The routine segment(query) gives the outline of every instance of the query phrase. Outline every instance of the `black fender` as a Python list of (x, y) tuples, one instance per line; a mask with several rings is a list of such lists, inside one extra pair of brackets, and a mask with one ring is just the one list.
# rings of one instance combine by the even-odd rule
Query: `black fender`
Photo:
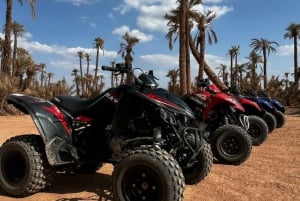
[(16, 94), (10, 94), (7, 99), (7, 102), (15, 107), (24, 113), (30, 115), (38, 131), (44, 142), (47, 156), (50, 165), (60, 165), (72, 163), (78, 158), (77, 151), (75, 147), (71, 145), (72, 143), (72, 129), (68, 120), (62, 112), (58, 108), (58, 107), (49, 101), (37, 97), (21, 94), (14, 93)]

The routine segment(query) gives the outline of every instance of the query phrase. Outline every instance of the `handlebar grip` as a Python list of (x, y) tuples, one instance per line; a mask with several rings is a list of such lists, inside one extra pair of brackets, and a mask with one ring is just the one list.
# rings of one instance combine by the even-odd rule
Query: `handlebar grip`
[(102, 70), (107, 71), (112, 71), (116, 72), (120, 70), (118, 69), (113, 67), (107, 66), (102, 66), (102, 68), (101, 66)]

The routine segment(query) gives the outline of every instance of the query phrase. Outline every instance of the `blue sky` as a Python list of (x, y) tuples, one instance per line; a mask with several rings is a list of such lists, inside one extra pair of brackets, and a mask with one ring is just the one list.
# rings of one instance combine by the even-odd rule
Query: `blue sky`
[[(21, 6), (18, 1), (13, 1), (13, 19), (24, 26), (26, 32), (18, 41), (19, 47), (25, 48), (33, 55), (33, 59), (38, 63), (45, 63), (47, 72), (54, 72), (54, 79), (62, 79), (63, 76), (72, 84), (71, 70), (75, 68), (79, 69), (79, 59), (76, 53), (80, 50), (90, 53), (92, 57), (90, 68), (95, 69), (95, 51), (93, 44), (95, 37), (102, 37), (105, 41), (104, 47), (105, 53), (100, 58), (100, 65), (109, 65), (111, 61), (123, 62), (121, 56), (117, 54), (119, 49), (122, 35), (127, 31), (141, 40), (134, 48), (134, 66), (148, 70), (153, 69), (159, 79), (160, 87), (166, 87), (169, 80), (165, 76), (170, 69), (178, 68), (178, 45), (171, 52), (168, 48), (168, 43), (165, 37), (168, 28), (163, 18), (168, 11), (176, 6), (176, 0), (57, 0), (45, 1), (37, 0), (36, 7), (36, 19), (31, 19), (31, 12), (29, 4), (25, 3)], [(218, 37), (218, 44), (207, 45), (206, 54), (206, 59), (209, 65), (214, 69), (221, 64), (229, 65), (230, 58), (227, 51), (233, 46), (240, 45), (239, 63), (244, 63), (251, 50), (249, 46), (252, 38), (265, 38), (271, 41), (276, 41), (279, 45), (276, 53), (271, 53), (268, 59), (268, 77), (279, 74), (282, 79), (285, 72), (293, 73), (293, 41), (283, 38), (286, 29), (290, 23), (300, 23), (300, 0), (270, 0), (266, 1), (260, 0), (204, 0), (202, 5), (194, 9), (213, 9), (216, 13), (218, 18), (213, 21), (212, 26)], [(1, 4), (0, 24), (4, 25), (5, 11), (5, 4)], [(196, 62), (192, 60), (192, 78), (197, 75), (198, 66)], [(109, 87), (109, 76), (108, 72), (98, 72), (106, 77), (106, 87)]]

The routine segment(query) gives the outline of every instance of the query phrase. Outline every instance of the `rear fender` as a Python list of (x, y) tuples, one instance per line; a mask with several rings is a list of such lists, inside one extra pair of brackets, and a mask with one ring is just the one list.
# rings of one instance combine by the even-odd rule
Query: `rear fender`
[[(12, 94), (7, 97), (7, 102), (15, 107), (24, 113), (30, 115), (36, 127), (44, 142), (46, 148), (46, 152), (50, 165), (59, 165), (67, 163), (73, 162), (74, 156), (76, 159), (75, 148), (71, 145), (72, 141), (72, 131), (68, 121), (60, 110), (55, 105), (50, 102), (46, 100), (31, 96), (20, 94)], [(66, 157), (66, 155), (72, 155), (72, 157)], [(63, 156), (59, 155), (63, 153)]]

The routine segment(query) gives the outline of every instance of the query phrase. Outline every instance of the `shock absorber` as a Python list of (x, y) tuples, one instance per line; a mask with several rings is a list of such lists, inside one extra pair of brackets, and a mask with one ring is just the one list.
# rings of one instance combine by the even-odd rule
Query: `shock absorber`
[(160, 147), (162, 140), (162, 135), (161, 128), (159, 127), (157, 127), (153, 129), (153, 143), (155, 147)]
[(229, 124), (229, 120), (227, 116), (224, 116), (224, 120), (223, 118), (224, 122), (223, 121), (224, 124), (225, 125)]

